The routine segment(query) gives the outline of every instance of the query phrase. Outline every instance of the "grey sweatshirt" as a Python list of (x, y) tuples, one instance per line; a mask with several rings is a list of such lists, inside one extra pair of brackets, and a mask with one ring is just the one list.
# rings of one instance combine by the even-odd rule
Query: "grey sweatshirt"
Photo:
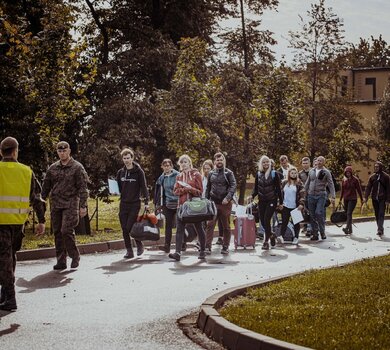
[[(321, 169), (316, 177), (316, 169), (314, 168), (309, 171), (308, 179), (305, 184), (305, 190), (308, 195), (317, 195), (326, 194), (326, 186), (329, 189), (331, 197), (335, 199), (335, 190), (334, 185), (330, 171), (325, 168)], [(322, 177), (321, 175), (322, 172)]]

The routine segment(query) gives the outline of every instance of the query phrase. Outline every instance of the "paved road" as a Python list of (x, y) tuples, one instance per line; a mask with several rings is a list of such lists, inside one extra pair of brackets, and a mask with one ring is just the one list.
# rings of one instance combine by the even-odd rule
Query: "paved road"
[[(147, 251), (142, 258), (126, 261), (122, 259), (123, 251), (83, 256), (78, 270), (58, 272), (52, 270), (54, 259), (20, 262), (17, 266), (17, 291), (18, 311), (13, 313), (0, 312), (0, 349), (62, 349), (168, 349), (200, 349), (183, 335), (176, 325), (176, 319), (195, 310), (210, 295), (227, 288), (309, 269), (336, 265), (362, 258), (390, 253), (390, 238), (385, 237), (381, 240), (375, 236), (375, 225), (371, 223), (360, 223), (352, 237), (345, 237), (337, 227), (327, 227), (328, 239), (322, 242), (312, 242), (302, 238), (300, 245), (281, 247), (265, 252), (260, 249), (260, 244), (253, 250), (240, 250), (222, 258), (215, 245), (213, 254), (204, 262), (199, 262), (195, 251), (188, 251), (179, 263), (170, 261), (163, 252)], [(390, 232), (390, 221), (386, 220), (385, 231)]]

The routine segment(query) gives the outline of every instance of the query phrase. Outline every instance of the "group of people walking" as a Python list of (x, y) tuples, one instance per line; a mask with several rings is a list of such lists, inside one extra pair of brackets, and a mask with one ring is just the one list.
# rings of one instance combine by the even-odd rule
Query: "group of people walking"
[[(67, 268), (67, 255), (71, 258), (71, 268), (79, 267), (80, 255), (76, 243), (74, 230), (81, 218), (87, 214), (88, 176), (83, 166), (72, 158), (69, 144), (63, 140), (57, 144), (56, 151), (59, 159), (48, 168), (43, 181), (42, 187), (29, 167), (18, 162), (19, 143), (15, 138), (8, 137), (1, 141), (0, 184), (0, 282), (1, 287), (0, 310), (13, 310), (17, 308), (15, 294), (15, 280), (16, 252), (21, 248), (24, 226), (32, 205), (39, 219), (35, 234), (42, 235), (45, 231), (46, 200), (50, 197), (50, 208), (51, 222), (54, 235), (57, 262), (52, 269), (62, 270)], [(161, 165), (163, 171), (155, 183), (154, 207), (165, 215), (165, 244), (160, 247), (172, 260), (180, 261), (182, 252), (186, 247), (185, 239), (186, 225), (177, 214), (178, 208), (192, 198), (204, 197), (214, 202), (218, 212), (213, 220), (191, 224), (198, 237), (199, 259), (203, 260), (210, 252), (217, 221), (220, 233), (221, 254), (228, 255), (231, 238), (230, 217), (237, 186), (234, 173), (226, 167), (226, 160), (223, 153), (217, 151), (212, 160), (206, 160), (199, 171), (193, 166), (191, 158), (184, 153), (178, 160), (179, 171), (175, 170), (171, 159), (164, 159)], [(274, 161), (264, 154), (259, 161), (252, 193), (248, 201), (258, 200), (259, 223), (264, 230), (262, 249), (267, 250), (276, 244), (272, 225), (276, 211), (281, 212), (282, 221), (281, 230), (282, 236), (286, 230), (293, 209), (310, 212), (310, 222), (305, 228), (310, 240), (326, 239), (325, 228), (325, 208), (328, 201), (334, 204), (336, 196), (335, 184), (331, 173), (325, 166), (325, 158), (320, 156), (315, 159), (312, 169), (309, 157), (302, 158), (300, 171), (290, 164), (287, 156), (280, 156), (280, 169), (275, 169)], [(144, 171), (134, 160), (135, 156), (132, 149), (126, 148), (121, 151), (123, 166), (118, 170), (116, 178), (120, 194), (119, 217), (126, 250), (125, 259), (132, 259), (134, 254), (130, 232), (140, 212), (142, 200), (145, 210), (149, 210), (149, 194)], [(364, 205), (371, 195), (378, 229), (377, 234), (383, 235), (385, 205), (390, 201), (390, 176), (384, 172), (382, 163), (376, 162), (364, 195), (358, 179), (353, 173), (351, 166), (346, 166), (341, 186), (341, 198), (347, 211), (346, 234), (352, 234), (352, 214), (356, 206), (358, 195)], [(137, 256), (143, 255), (144, 249), (142, 241), (135, 240)], [(294, 244), (298, 244), (300, 227), (298, 222), (294, 227)], [(171, 252), (172, 231), (176, 225), (176, 238), (175, 251)]]

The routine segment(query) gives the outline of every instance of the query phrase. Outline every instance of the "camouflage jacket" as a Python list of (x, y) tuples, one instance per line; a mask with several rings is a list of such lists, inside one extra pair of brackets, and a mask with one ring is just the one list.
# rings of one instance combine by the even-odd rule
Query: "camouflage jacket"
[(50, 194), (50, 201), (52, 208), (70, 208), (79, 209), (79, 207), (87, 207), (88, 191), (87, 187), (88, 177), (83, 165), (71, 158), (69, 162), (65, 165), (58, 161), (51, 165), (48, 170), (44, 179), (42, 187), (42, 196), (45, 200)]

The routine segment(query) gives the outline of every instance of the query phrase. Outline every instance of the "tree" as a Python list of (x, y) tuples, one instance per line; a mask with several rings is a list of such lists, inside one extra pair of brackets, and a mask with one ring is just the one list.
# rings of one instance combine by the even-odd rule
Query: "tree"
[(377, 112), (376, 129), (378, 137), (379, 160), (381, 160), (385, 166), (388, 172), (390, 169), (390, 78), (384, 93), (383, 98), (380, 104)]
[(339, 82), (339, 73), (344, 64), (341, 55), (345, 47), (342, 21), (333, 13), (331, 8), (325, 8), (325, 0), (319, 0), (319, 2), (311, 5), (311, 10), (307, 11), (308, 21), (301, 18), (301, 30), (297, 32), (290, 32), (290, 45), (297, 51), (294, 60), (294, 64), (307, 88), (306, 115), (309, 124), (307, 140), (308, 153), (312, 156), (328, 153), (328, 145), (333, 136), (332, 132), (347, 116), (350, 125), (361, 128), (357, 115), (347, 110), (349, 106), (336, 93)]
[[(5, 69), (1, 71), (10, 90), (2, 96), (11, 106), (7, 108), (2, 116), (3, 133), (10, 133), (18, 136), (20, 140), (31, 140), (35, 148), (29, 147), (27, 152), (21, 157), (28, 157), (38, 174), (45, 168), (54, 145), (64, 133), (66, 125), (83, 116), (88, 106), (86, 92), (94, 77), (94, 63), (82, 55), (83, 46), (75, 43), (70, 32), (75, 18), (74, 8), (65, 2), (35, 0), (28, 2), (1, 2), (4, 13), (2, 19), (3, 49), (1, 58), (5, 65)], [(13, 73), (8, 75), (8, 69)]]
[(390, 67), (390, 47), (387, 43), (380, 34), (379, 37), (375, 39), (372, 35), (370, 39), (366, 39), (360, 38), (358, 45), (350, 44), (345, 55), (347, 60), (346, 64), (350, 67), (356, 68), (361, 67)]

